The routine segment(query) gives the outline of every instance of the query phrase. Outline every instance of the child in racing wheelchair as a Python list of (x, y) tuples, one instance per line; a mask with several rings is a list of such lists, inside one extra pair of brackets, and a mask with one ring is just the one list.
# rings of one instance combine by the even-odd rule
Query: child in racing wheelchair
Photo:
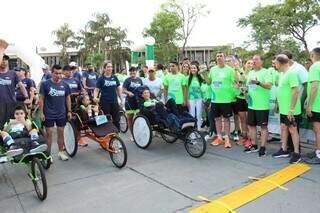
[[(32, 128), (32, 122), (28, 119), (26, 119), (26, 113), (23, 106), (16, 106), (14, 113), (14, 119), (10, 119), (5, 125), (3, 130), (1, 131), (1, 135), (4, 147), (7, 150), (6, 155), (12, 157), (22, 154), (24, 152), (34, 153), (47, 151), (47, 144), (38, 144), (39, 136), (37, 130)], [(23, 144), (17, 143), (17, 141), (22, 142), (20, 138), (31, 138)]]
[(85, 112), (88, 117), (84, 120), (88, 120), (95, 116), (97, 116), (99, 113), (99, 106), (97, 105), (92, 105), (91, 102), (90, 98), (88, 94), (85, 94), (80, 96), (80, 110)]
[(179, 112), (178, 108), (173, 99), (168, 100), (166, 106), (161, 102), (155, 99), (152, 99), (148, 88), (145, 88), (142, 93), (142, 96), (144, 100), (143, 107), (143, 112), (151, 121), (155, 121), (161, 119), (165, 121), (169, 128), (170, 129), (175, 132), (180, 132), (181, 130), (181, 121), (194, 121), (194, 120), (190, 114), (183, 112)]

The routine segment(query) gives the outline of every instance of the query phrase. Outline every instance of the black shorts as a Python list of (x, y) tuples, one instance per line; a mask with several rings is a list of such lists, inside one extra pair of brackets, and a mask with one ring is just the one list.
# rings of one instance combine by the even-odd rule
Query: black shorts
[(236, 109), (237, 107), (238, 112), (247, 112), (248, 110), (248, 104), (246, 100), (244, 99), (237, 98), (236, 105)]
[(308, 120), (311, 122), (320, 122), (320, 113), (318, 112), (312, 112), (312, 117), (309, 117), (308, 115)]
[(58, 119), (45, 119), (44, 123), (43, 123), (46, 128), (50, 128), (55, 126), (54, 125), (55, 123), (57, 127), (64, 127), (66, 125), (67, 119), (65, 118), (62, 118)]
[(237, 101), (233, 102), (231, 102), (231, 106), (233, 114), (236, 115), (237, 115), (239, 111), (237, 107)]
[(139, 106), (137, 100), (133, 99), (127, 99), (125, 102), (125, 108), (127, 112), (133, 112), (139, 109)]
[(280, 123), (283, 124), (284, 124), (289, 127), (290, 126), (298, 126), (298, 123), (299, 125), (301, 119), (301, 115), (294, 115), (294, 121), (290, 121), (287, 117), (287, 115), (280, 114)]
[(256, 110), (248, 109), (248, 125), (251, 126), (267, 126), (268, 124), (269, 110)]
[(230, 118), (232, 115), (232, 108), (231, 103), (211, 103), (211, 109), (213, 113), (214, 117), (215, 118), (223, 116), (225, 118)]

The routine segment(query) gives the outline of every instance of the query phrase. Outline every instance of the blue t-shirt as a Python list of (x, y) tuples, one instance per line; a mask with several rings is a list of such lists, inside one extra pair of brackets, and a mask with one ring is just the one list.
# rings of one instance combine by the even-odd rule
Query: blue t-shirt
[(82, 76), (77, 70), (75, 73), (74, 71), (73, 78), (74, 78), (78, 81), (81, 82)]
[(101, 94), (100, 101), (103, 103), (118, 103), (117, 95), (116, 91), (118, 86), (119, 88), (120, 84), (120, 83), (118, 79), (115, 75), (111, 75), (110, 77), (107, 77), (103, 75), (104, 76), (99, 77), (97, 81), (96, 88), (99, 88), (101, 92)]
[(80, 80), (79, 82), (76, 78), (72, 77), (73, 78), (63, 78), (62, 81), (64, 81), (67, 85), (68, 83), (69, 89), (70, 87), (70, 91), (73, 95), (73, 93), (80, 93), (81, 91), (81, 87)]
[[(129, 77), (124, 81), (123, 86), (123, 88), (125, 88), (129, 91), (135, 94), (136, 95), (137, 90), (135, 90), (139, 87), (143, 85), (143, 81), (138, 77), (134, 79), (130, 77)], [(127, 96), (126, 99), (127, 97), (126, 101), (135, 101), (135, 97), (131, 97)]]
[(70, 93), (70, 89), (68, 85), (65, 82), (61, 81), (59, 83), (55, 83), (51, 80), (44, 81), (46, 82), (41, 83), (40, 90), (40, 94), (44, 99), (44, 112), (46, 119), (61, 119), (66, 118), (67, 113), (66, 110), (66, 97), (71, 94)]
[(98, 74), (94, 71), (87, 71), (83, 73), (83, 78), (87, 79), (86, 80), (86, 86), (90, 89), (94, 89), (96, 87), (96, 83), (98, 76)]
[(16, 102), (16, 98), (15, 91), (17, 85), (20, 81), (20, 79), (16, 73), (15, 71), (9, 71), (5, 73), (0, 73), (0, 103), (14, 103)]
[(43, 74), (42, 79), (41, 77), (41, 82), (48, 80), (52, 78), (52, 76), (49, 72), (48, 74)]
[[(22, 80), (21, 81), (27, 91), (29, 98), (30, 96), (30, 92), (32, 87), (35, 88), (35, 84), (34, 81), (28, 78), (25, 78)], [(16, 87), (16, 100), (19, 101), (25, 101), (25, 97), (24, 96), (21, 92), (20, 88), (18, 87)]]

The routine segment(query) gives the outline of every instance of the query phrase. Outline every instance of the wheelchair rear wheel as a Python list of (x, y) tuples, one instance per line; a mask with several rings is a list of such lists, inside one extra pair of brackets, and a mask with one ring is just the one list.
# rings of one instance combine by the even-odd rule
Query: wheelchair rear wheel
[(76, 155), (78, 147), (77, 134), (76, 125), (74, 120), (71, 121), (66, 123), (66, 125), (64, 129), (64, 138), (65, 150), (66, 152), (70, 157), (74, 157)]
[(151, 144), (152, 140), (152, 131), (151, 126), (149, 121), (145, 116), (141, 115), (137, 115), (134, 119), (133, 124), (133, 137), (136, 144), (139, 148), (145, 149)]

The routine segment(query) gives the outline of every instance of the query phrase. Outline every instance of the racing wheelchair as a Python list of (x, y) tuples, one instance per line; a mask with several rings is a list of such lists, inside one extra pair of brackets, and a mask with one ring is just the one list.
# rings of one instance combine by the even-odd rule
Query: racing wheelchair
[[(159, 116), (157, 112), (153, 110), (152, 112), (143, 107), (143, 103), (142, 92), (148, 87), (143, 86), (138, 89), (136, 97), (140, 108), (140, 112), (135, 116), (132, 129), (133, 137), (135, 144), (140, 148), (145, 149), (152, 143), (153, 132), (158, 132), (164, 140), (168, 143), (174, 143), (179, 139), (184, 142), (185, 148), (189, 155), (195, 158), (199, 158), (205, 153), (206, 149), (206, 143), (203, 137), (200, 133), (196, 128), (196, 119), (192, 117), (189, 113), (185, 112), (180, 112), (180, 114), (177, 118), (179, 123), (179, 129), (174, 129), (170, 127), (167, 120)], [(173, 114), (169, 113), (169, 117)]]
[(78, 139), (81, 137), (87, 137), (98, 143), (102, 148), (109, 153), (111, 160), (116, 167), (121, 168), (125, 166), (127, 161), (127, 152), (125, 144), (119, 136), (117, 129), (112, 122), (111, 116), (101, 114), (89, 119), (85, 112), (80, 109), (75, 109), (72, 113), (73, 117), (70, 122), (69, 120), (65, 126), (64, 133), (65, 151), (70, 157), (74, 157), (76, 155), (78, 148)]
[[(35, 152), (31, 153), (29, 152), (30, 148), (30, 140), (31, 142), (30, 136), (23, 134), (19, 135), (21, 136), (14, 137), (15, 142), (19, 147), (23, 147), (25, 151), (21, 154), (16, 156), (11, 156), (7, 155), (7, 151), (3, 144), (2, 138), (0, 141), (0, 163), (12, 162), (12, 164), (21, 166), (26, 165), (28, 168), (28, 175), (31, 179), (35, 189), (38, 199), (42, 201), (47, 198), (47, 183), (45, 173), (45, 169), (49, 169), (51, 160), (51, 156), (46, 152)], [(38, 142), (41, 143), (47, 143), (42, 131), (33, 123), (33, 127), (38, 130), (39, 137)]]

